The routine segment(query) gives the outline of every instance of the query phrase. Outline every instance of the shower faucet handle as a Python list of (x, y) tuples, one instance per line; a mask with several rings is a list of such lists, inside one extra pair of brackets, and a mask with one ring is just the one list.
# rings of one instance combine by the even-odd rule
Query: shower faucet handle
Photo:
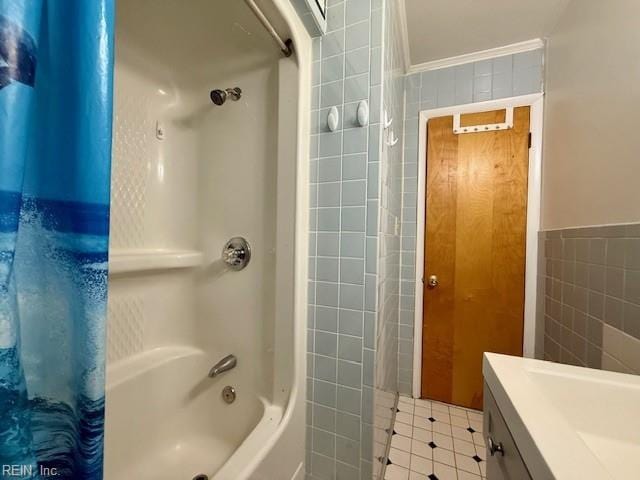
[(251, 249), (247, 240), (241, 237), (234, 237), (226, 243), (223, 249), (222, 256), (223, 261), (233, 270), (238, 271), (244, 269), (250, 261), (251, 255)]

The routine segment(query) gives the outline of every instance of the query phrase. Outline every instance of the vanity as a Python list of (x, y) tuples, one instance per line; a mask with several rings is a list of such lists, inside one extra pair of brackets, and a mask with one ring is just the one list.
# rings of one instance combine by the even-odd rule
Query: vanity
[(483, 362), (484, 386), (484, 429), (487, 448), (487, 480), (627, 480), (640, 479), (640, 377), (636, 376), (553, 363), (544, 361), (486, 353)]

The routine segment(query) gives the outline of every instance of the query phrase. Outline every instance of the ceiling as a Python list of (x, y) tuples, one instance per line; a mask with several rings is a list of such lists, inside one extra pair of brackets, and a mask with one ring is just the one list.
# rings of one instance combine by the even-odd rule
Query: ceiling
[(413, 65), (503, 46), (523, 41), (547, 36), (553, 28), (560, 15), (571, 0), (405, 0), (410, 56), (410, 63)]

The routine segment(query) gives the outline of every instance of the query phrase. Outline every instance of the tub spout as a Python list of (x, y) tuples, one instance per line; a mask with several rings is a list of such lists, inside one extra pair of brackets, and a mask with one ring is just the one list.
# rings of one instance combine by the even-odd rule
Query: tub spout
[(222, 373), (232, 369), (237, 365), (237, 358), (232, 354), (225, 357), (213, 366), (209, 372), (208, 376), (212, 379)]

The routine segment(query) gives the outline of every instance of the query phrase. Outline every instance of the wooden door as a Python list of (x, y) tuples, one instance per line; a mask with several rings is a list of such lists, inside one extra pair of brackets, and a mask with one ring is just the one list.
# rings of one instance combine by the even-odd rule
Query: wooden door
[[(525, 272), (526, 214), (530, 108), (522, 107), (514, 110), (514, 129), (461, 134), (453, 134), (453, 116), (429, 119), (427, 137), (426, 221), (425, 242), (422, 393), (423, 397), (472, 408), (482, 409), (482, 354), (486, 351), (522, 356)], [(506, 114), (504, 110), (462, 115), (461, 126), (493, 124), (503, 122)], [(437, 275), (438, 285), (430, 288), (428, 278)]]

